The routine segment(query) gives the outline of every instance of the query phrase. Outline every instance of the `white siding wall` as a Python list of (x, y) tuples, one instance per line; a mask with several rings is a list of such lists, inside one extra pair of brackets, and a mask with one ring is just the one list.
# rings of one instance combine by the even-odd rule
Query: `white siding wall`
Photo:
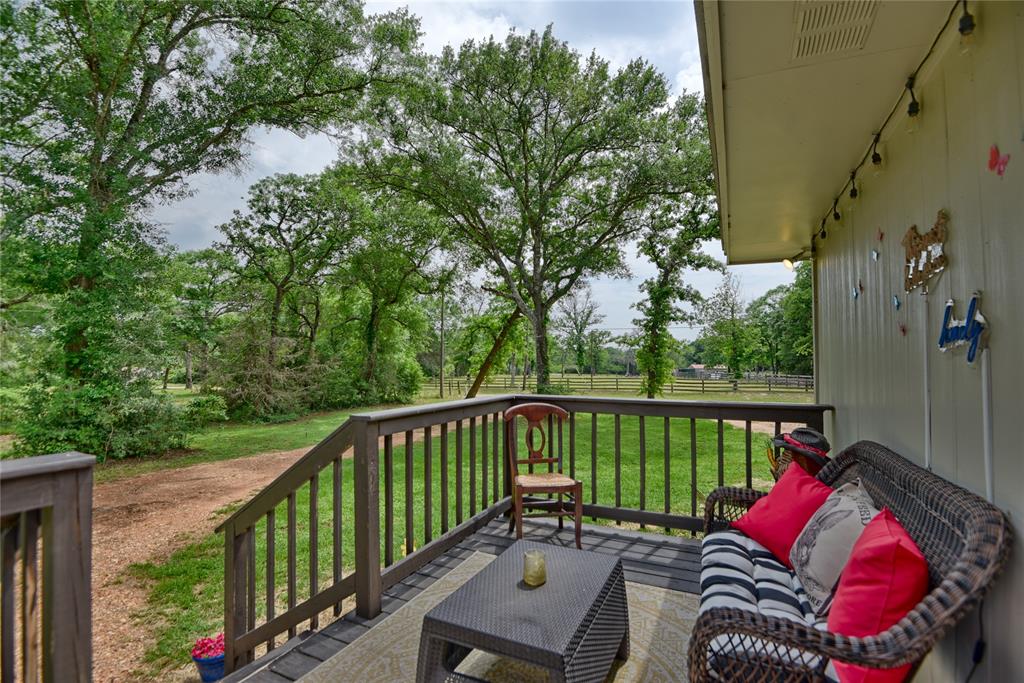
[[(903, 107), (883, 135), (885, 168), (877, 175), (867, 166), (858, 179), (861, 193), (857, 201), (844, 200), (842, 224), (827, 221), (828, 236), (816, 254), (818, 400), (837, 406), (831, 436), (837, 449), (861, 439), (877, 440), (922, 465), (925, 449), (924, 384), (925, 362), (931, 379), (932, 469), (938, 474), (984, 496), (985, 484), (982, 454), (981, 362), (968, 366), (962, 350), (942, 354), (936, 347), (945, 300), (955, 298), (961, 319), (972, 291), (981, 292), (981, 310), (989, 321), (994, 410), (995, 502), (1008, 513), (1017, 533), (1010, 567), (985, 603), (987, 659), (974, 681), (1024, 681), (1024, 447), (1024, 3), (989, 2), (973, 9), (979, 25), (973, 51), (962, 55), (954, 32), (945, 37), (919, 82), (922, 113), (919, 130), (908, 134)], [(951, 264), (925, 295), (902, 292), (903, 234), (914, 223), (922, 233), (931, 228), (939, 208), (948, 211), (950, 219), (946, 252)], [(976, 614), (926, 660), (919, 681), (963, 681), (978, 628)], [(1004, 178), (986, 169), (991, 144), (1012, 155)], [(851, 290), (861, 281), (865, 291), (854, 301)], [(898, 312), (891, 303), (894, 294), (904, 303)], [(882, 253), (878, 262), (870, 258), (873, 247)], [(878, 229), (886, 233), (880, 244), (876, 239)], [(907, 326), (906, 337), (898, 330), (901, 322)], [(894, 88), (904, 76), (893, 74)]]

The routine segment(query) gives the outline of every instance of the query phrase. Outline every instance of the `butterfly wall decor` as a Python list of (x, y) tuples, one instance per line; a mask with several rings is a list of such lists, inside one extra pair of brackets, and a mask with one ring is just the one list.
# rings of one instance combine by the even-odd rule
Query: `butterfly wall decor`
[(998, 176), (1002, 177), (1006, 170), (1010, 157), (1009, 153), (1001, 155), (997, 145), (991, 145), (988, 163), (988, 169), (995, 172)]

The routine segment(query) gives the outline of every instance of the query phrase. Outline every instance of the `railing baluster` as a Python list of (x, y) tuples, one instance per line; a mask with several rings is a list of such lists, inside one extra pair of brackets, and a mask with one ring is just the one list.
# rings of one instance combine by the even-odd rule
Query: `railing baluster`
[(0, 652), (2, 659), (2, 682), (14, 681), (16, 669), (15, 664), (15, 561), (18, 545), (18, 538), (20, 522), (23, 516), (19, 515), (16, 521), (3, 529), (2, 552), (2, 574), (0, 578), (3, 594), (0, 600), (0, 638), (2, 638), (2, 648)]
[(423, 480), (424, 490), (424, 543), (429, 543), (432, 539), (432, 426), (424, 427), (423, 438), (424, 472)]
[(571, 412), (569, 415), (569, 462), (570, 478), (575, 479), (575, 449), (576, 445), (575, 432), (575, 413)]
[(564, 471), (563, 435), (564, 420), (559, 419), (557, 429), (557, 446), (559, 471)]
[(394, 492), (393, 435), (389, 434), (384, 437), (385, 497), (385, 566), (390, 566), (394, 561)]
[[(271, 508), (266, 515), (266, 540), (265, 593), (266, 622), (270, 621), (274, 618), (276, 606), (275, 599), (275, 533), (276, 529), (275, 516), (275, 509)], [(275, 649), (275, 639), (272, 635), (267, 641), (267, 651)]]
[(255, 535), (255, 524), (246, 532), (248, 546), (247, 557), (248, 564), (246, 580), (247, 588), (247, 622), (249, 631), (255, 628), (256, 618), (256, 566)]
[(717, 421), (718, 455), (718, 486), (724, 486), (724, 428), (723, 421), (720, 417)]
[[(775, 431), (773, 436), (781, 433), (781, 422), (777, 421), (774, 424)], [(774, 449), (776, 461), (777, 461), (781, 454), (781, 447), (775, 447)]]
[(354, 506), (355, 576), (356, 613), (362, 618), (373, 618), (380, 613), (382, 589), (380, 542), (379, 488), (380, 484), (379, 461), (380, 425), (371, 421), (360, 421), (355, 424), (353, 471)]
[[(668, 515), (671, 511), (671, 470), (670, 461), (671, 445), (670, 418), (666, 416), (663, 420), (663, 456), (664, 460), (663, 464), (664, 470), (664, 512)], [(664, 530), (667, 534), (670, 530), (667, 526)]]
[(697, 513), (697, 495), (698, 491), (697, 482), (697, 440), (696, 419), (691, 417), (690, 420), (690, 470), (691, 504), (691, 516), (696, 517)]
[(456, 420), (456, 525), (461, 524), (463, 520), (463, 425), (462, 420)]
[[(317, 594), (318, 590), (319, 556), (318, 549), (319, 513), (318, 505), (319, 491), (319, 476), (315, 475), (310, 479), (309, 508), (309, 597), (311, 598)], [(313, 614), (310, 619), (310, 629), (317, 629), (319, 622), (318, 614)]]
[(746, 419), (745, 424), (745, 449), (746, 459), (745, 463), (746, 469), (746, 488), (752, 488), (752, 442), (751, 421)]
[(405, 435), (405, 467), (404, 478), (405, 540), (405, 556), (412, 554), (415, 548), (413, 508), (413, 489), (414, 455), (413, 451), (414, 443), (414, 430), (406, 430)]
[(21, 613), (22, 643), (22, 680), (26, 683), (39, 681), (40, 634), (37, 627), (39, 615), (39, 585), (38, 576), (37, 545), (40, 522), (40, 514), (38, 510), (24, 512), (21, 516), (19, 543), (22, 555), (22, 578)]
[[(597, 482), (598, 478), (597, 471), (597, 453), (598, 431), (598, 413), (591, 413), (591, 422), (591, 503), (596, 505), (597, 501)], [(596, 517), (592, 517), (592, 521), (596, 521)]]
[[(639, 506), (640, 510), (646, 510), (646, 440), (645, 419), (642, 414), (639, 418), (639, 477)], [(641, 523), (640, 528), (645, 529), (645, 525)]]
[(476, 417), (471, 417), (469, 423), (469, 484), (470, 506), (470, 516), (475, 515), (477, 510), (477, 503), (476, 492), (477, 494), (476, 479)]
[[(343, 547), (342, 524), (343, 495), (342, 462), (340, 456), (333, 461), (332, 487), (333, 491), (333, 545), (332, 560), (333, 579), (336, 584), (341, 581), (343, 572)], [(340, 615), (342, 605), (339, 601), (334, 606), (333, 611), (335, 617)]]
[(488, 417), (485, 413), (481, 418), (481, 508), (487, 507), (488, 502)]
[[(615, 508), (621, 507), (621, 416), (617, 412), (614, 417), (614, 464)], [(616, 524), (621, 526), (621, 522), (617, 520)]]
[[(293, 490), (288, 496), (287, 503), (287, 602), (289, 611), (294, 609), (297, 601), (296, 534), (296, 511), (297, 501), (296, 494)], [(288, 639), (294, 638), (297, 632), (296, 627), (292, 626), (288, 630)]]
[(497, 502), (500, 497), (499, 489), (498, 474), (501, 461), (499, 457), (499, 413), (494, 413), (492, 417), (492, 491), (492, 502)]
[(448, 508), (449, 504), (448, 489), (448, 423), (443, 423), (440, 428), (440, 463), (441, 525), (442, 534), (446, 533), (448, 529), (449, 513)]

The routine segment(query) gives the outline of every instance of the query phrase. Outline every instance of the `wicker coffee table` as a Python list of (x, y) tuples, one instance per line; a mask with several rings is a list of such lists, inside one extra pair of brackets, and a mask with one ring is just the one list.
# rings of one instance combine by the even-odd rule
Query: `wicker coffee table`
[[(417, 682), (478, 680), (455, 672), (455, 668), (474, 648), (548, 669), (551, 681), (604, 681), (616, 656), (625, 660), (629, 653), (628, 616), (622, 564), (618, 558), (580, 550), (520, 540), (424, 616), (418, 661)], [(542, 550), (546, 556), (547, 583), (533, 589), (522, 583), (523, 555), (526, 550)]]

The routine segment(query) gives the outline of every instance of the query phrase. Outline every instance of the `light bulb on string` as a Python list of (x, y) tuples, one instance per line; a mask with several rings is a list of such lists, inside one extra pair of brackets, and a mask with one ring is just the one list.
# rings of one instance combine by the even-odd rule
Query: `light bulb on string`
[(921, 105), (914, 91), (915, 80), (915, 75), (909, 76), (906, 84), (906, 88), (910, 96), (910, 101), (907, 108), (907, 133), (913, 133), (918, 129), (921, 113)]
[(884, 162), (885, 158), (879, 149), (880, 143), (880, 132), (875, 134), (872, 145), (871, 162), (874, 174), (877, 177), (884, 169)]
[(849, 192), (849, 197), (852, 199), (856, 199), (859, 194), (856, 184), (856, 170), (850, 171), (850, 176), (851, 188)]
[(834, 199), (832, 210), (832, 216), (835, 221), (838, 222), (841, 220), (841, 215), (838, 209), (838, 197)]
[(959, 20), (958, 29), (960, 36), (960, 46), (961, 52), (965, 54), (971, 51), (974, 43), (974, 36), (976, 25), (974, 17), (969, 11), (967, 5), (967, 0), (963, 0), (963, 11)]

